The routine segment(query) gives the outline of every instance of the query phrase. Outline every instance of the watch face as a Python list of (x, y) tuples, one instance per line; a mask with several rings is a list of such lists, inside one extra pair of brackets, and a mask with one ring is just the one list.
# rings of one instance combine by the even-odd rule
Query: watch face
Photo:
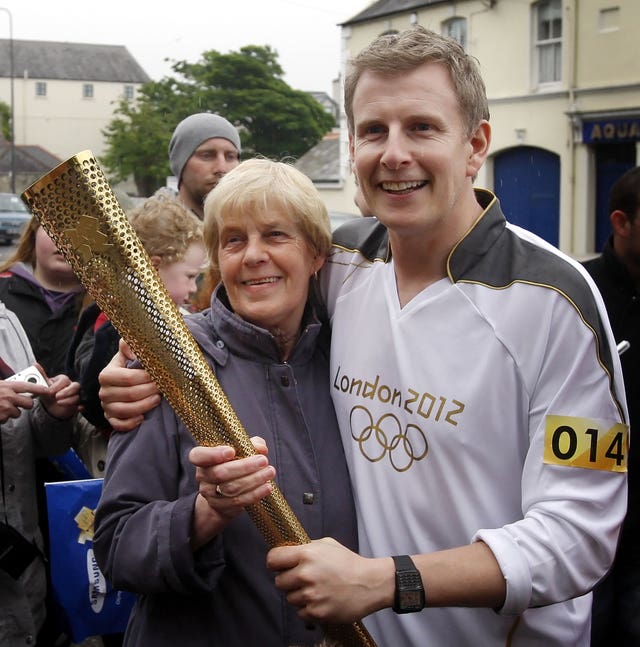
[(400, 607), (404, 609), (405, 608), (422, 608), (423, 604), (422, 597), (424, 593), (420, 590), (410, 590), (406, 591), (399, 591), (400, 603)]
[(405, 556), (393, 556), (396, 567), (396, 588), (393, 609), (396, 613), (411, 613), (421, 611), (425, 605), (425, 593), (420, 574), (409, 557)]

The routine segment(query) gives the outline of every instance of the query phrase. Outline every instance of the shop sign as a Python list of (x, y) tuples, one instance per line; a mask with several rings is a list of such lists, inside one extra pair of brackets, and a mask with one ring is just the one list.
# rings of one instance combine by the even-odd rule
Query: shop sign
[(611, 119), (583, 122), (583, 142), (590, 144), (616, 143), (637, 141), (640, 140), (640, 117), (636, 118), (624, 119)]

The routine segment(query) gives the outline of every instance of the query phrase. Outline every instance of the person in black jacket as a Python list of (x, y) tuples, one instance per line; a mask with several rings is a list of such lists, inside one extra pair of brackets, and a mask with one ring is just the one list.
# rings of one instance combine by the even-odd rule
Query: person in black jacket
[[(613, 331), (619, 346), (630, 420), (631, 439), (639, 421), (640, 389), (640, 167), (635, 167), (620, 177), (612, 187), (609, 200), (609, 209), (612, 231), (600, 256), (583, 263), (600, 290), (606, 305)], [(596, 589), (594, 597), (592, 631), (592, 647), (597, 647), (614, 644), (621, 646), (640, 645), (640, 451), (634, 450), (633, 439), (629, 445), (628, 482), (629, 491), (628, 508), (614, 564), (609, 576)]]
[(32, 218), (23, 233), (14, 255), (0, 266), (0, 298), (18, 317), (25, 330), (36, 359), (49, 375), (64, 373), (66, 366), (66, 356), (82, 306), (85, 291), (72, 269), (36, 218)]

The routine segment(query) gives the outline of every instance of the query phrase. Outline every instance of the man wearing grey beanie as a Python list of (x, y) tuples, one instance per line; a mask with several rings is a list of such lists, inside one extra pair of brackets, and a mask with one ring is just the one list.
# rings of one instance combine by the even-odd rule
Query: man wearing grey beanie
[(206, 196), (226, 173), (238, 165), (241, 147), (239, 132), (229, 121), (220, 115), (209, 113), (197, 113), (187, 117), (178, 124), (174, 131), (169, 144), (169, 159), (172, 172), (178, 180), (178, 191), (181, 202), (203, 220), (203, 203)]

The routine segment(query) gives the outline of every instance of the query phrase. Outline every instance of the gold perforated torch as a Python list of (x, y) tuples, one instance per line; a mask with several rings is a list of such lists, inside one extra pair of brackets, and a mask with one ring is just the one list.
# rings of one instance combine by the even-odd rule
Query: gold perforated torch
[[(148, 255), (128, 221), (99, 165), (90, 151), (83, 151), (56, 167), (25, 190), (22, 197), (91, 295), (135, 353), (160, 390), (199, 444), (207, 446), (226, 444), (233, 446), (239, 458), (256, 454), (247, 434), (152, 264)], [(247, 508), (248, 513), (270, 547), (308, 543), (310, 539), (275, 483), (272, 493), (260, 502)], [(375, 647), (375, 643), (361, 622), (326, 627), (328, 637), (343, 647)]]

